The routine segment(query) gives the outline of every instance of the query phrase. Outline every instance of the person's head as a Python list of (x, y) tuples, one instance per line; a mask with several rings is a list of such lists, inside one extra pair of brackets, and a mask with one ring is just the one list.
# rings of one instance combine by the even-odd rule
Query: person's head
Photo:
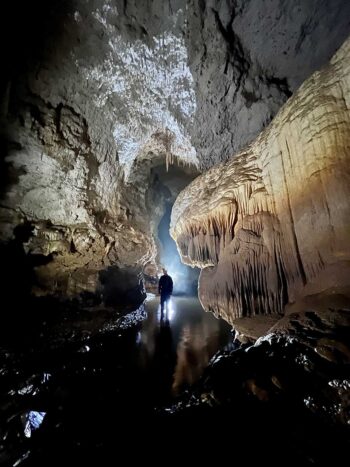
[(163, 274), (166, 275), (167, 275), (167, 271), (164, 267), (162, 270), (163, 270)]

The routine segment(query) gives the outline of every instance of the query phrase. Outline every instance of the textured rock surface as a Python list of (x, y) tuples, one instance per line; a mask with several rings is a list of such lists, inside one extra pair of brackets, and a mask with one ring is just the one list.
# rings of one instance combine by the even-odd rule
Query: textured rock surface
[[(322, 465), (326, 462), (341, 462), (349, 447), (350, 382), (349, 377), (349, 310), (333, 309), (325, 313), (306, 312), (301, 316), (290, 316), (287, 327), (280, 326), (254, 344), (231, 352), (221, 352), (213, 358), (200, 382), (167, 411), (181, 419), (190, 420), (194, 419), (205, 420), (203, 435), (210, 422), (222, 423), (226, 420), (232, 427), (227, 435), (227, 443), (232, 442), (232, 437), (240, 441), (237, 456), (247, 460), (247, 449), (254, 445), (253, 459), (259, 462), (263, 451), (273, 453), (268, 463), (278, 466), (287, 452), (286, 465), (294, 465), (299, 462), (306, 465)], [(219, 443), (223, 436), (221, 431), (217, 434)]]
[[(36, 293), (54, 292), (74, 295), (84, 290), (95, 291), (100, 285), (100, 270), (109, 270), (114, 278), (125, 268), (129, 268), (137, 274), (147, 262), (155, 260), (157, 251), (154, 236), (166, 199), (174, 198), (189, 179), (184, 168), (182, 184), (170, 191), (150, 173), (156, 166), (181, 160), (184, 164), (197, 161), (185, 127), (194, 111), (194, 94), (191, 75), (187, 66), (187, 54), (178, 24), (184, 22), (181, 11), (170, 14), (168, 5), (163, 9), (160, 3), (154, 2), (151, 16), (135, 2), (53, 2), (50, 6), (38, 2), (32, 9), (25, 7), (19, 34), (28, 41), (23, 50), (12, 45), (13, 56), (9, 53), (8, 81), (4, 84), (2, 145), (6, 158), (3, 164), (4, 187), (1, 208), (1, 238), (6, 241), (12, 238), (14, 226), (24, 223), (32, 225), (31, 237), (24, 244), (27, 255), (41, 255), (43, 264), (36, 266)], [(7, 20), (17, 18), (17, 12), (8, 7), (11, 14)], [(133, 166), (132, 181), (125, 180)], [(137, 157), (143, 164), (133, 162)], [(161, 190), (157, 198), (153, 192)], [(7, 263), (3, 270), (11, 268)]]
[(172, 212), (172, 233), (185, 262), (204, 268), (200, 277), (200, 299), (205, 308), (211, 310), (232, 322), (236, 319), (257, 314), (282, 313), (287, 302), (295, 302), (300, 298), (327, 290), (333, 293), (349, 294), (350, 239), (349, 222), (350, 210), (348, 201), (350, 193), (349, 177), (350, 83), (350, 41), (348, 40), (332, 59), (329, 65), (309, 78), (285, 105), (268, 128), (248, 147), (226, 163), (216, 166), (195, 180), (178, 197)]
[(207, 167), (222, 159), (253, 137), (266, 124), (297, 85), (335, 50), (347, 33), (348, 2), (335, 0), (330, 10), (327, 3), (314, 0), (307, 2), (263, 1), (195, 2), (181, 1), (92, 0), (67, 2), (38, 0), (32, 4), (16, 0), (3, 6), (1, 39), (5, 67), (1, 77), (1, 169), (2, 185), (0, 214), (1, 240), (11, 239), (15, 225), (30, 223), (33, 227), (32, 235), (25, 245), (27, 254), (41, 256), (41, 265), (36, 265), (37, 293), (55, 292), (71, 294), (96, 290), (100, 270), (112, 267), (140, 270), (145, 263), (154, 261), (156, 254), (154, 234), (166, 200), (170, 200), (196, 170), (170, 172), (183, 180), (174, 189), (164, 187), (163, 173), (154, 174), (156, 166), (174, 161)]
[(301, 0), (229, 0), (224, 2), (219, 0), (193, 1), (188, 4), (188, 33), (190, 68), (194, 78), (197, 103), (192, 141), (202, 166), (206, 168), (226, 159), (252, 141), (271, 120), (285, 101), (311, 73), (325, 64), (350, 33), (348, 20), (350, 13), (350, 3), (342, 0), (328, 1), (311, 0), (306, 2)]

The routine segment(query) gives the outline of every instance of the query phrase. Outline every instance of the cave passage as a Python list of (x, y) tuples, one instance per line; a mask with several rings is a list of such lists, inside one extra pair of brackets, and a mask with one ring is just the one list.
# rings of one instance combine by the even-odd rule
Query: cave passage
[[(350, 449), (350, 0), (162, 0), (3, 1), (0, 19), (2, 70), (0, 81), (0, 368), (0, 467), (152, 465), (165, 462), (177, 465), (331, 466), (344, 464)], [(174, 290), (164, 312), (157, 295), (162, 268), (173, 278)]]
[(169, 232), (172, 206), (171, 203), (166, 203), (165, 212), (158, 226), (158, 237), (160, 241), (160, 250), (159, 254), (161, 263), (168, 273), (173, 279), (174, 285), (174, 295), (193, 295), (197, 296), (199, 269), (197, 268), (192, 268), (182, 263), (175, 242), (171, 237)]

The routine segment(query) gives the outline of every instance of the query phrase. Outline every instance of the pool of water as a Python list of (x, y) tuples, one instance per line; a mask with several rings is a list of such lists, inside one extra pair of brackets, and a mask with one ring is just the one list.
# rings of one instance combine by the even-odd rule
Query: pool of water
[(230, 327), (225, 321), (216, 319), (211, 313), (204, 312), (197, 298), (193, 297), (172, 297), (162, 315), (158, 298), (154, 298), (146, 302), (147, 318), (143, 321), (136, 334), (136, 341), (138, 357), (138, 365), (141, 370), (149, 374), (150, 382), (154, 384), (157, 393), (175, 397), (198, 380), (214, 354), (219, 350), (225, 348), (232, 348), (232, 335), (230, 331)]
[(72, 451), (80, 462), (83, 455), (88, 461), (91, 452), (100, 453), (108, 449), (109, 455), (113, 455), (116, 439), (120, 451), (131, 436), (144, 435), (154, 421), (158, 421), (158, 433), (162, 431), (163, 418), (158, 416), (160, 408), (169, 405), (200, 378), (212, 357), (219, 349), (232, 348), (232, 335), (228, 324), (203, 311), (198, 299), (191, 297), (172, 297), (167, 310), (162, 318), (158, 296), (147, 301), (138, 311), (121, 319), (117, 313), (113, 321), (107, 313), (108, 319), (98, 311), (82, 313), (78, 321), (68, 313), (64, 322), (66, 331), (46, 325), (42, 333), (34, 327), (28, 334), (28, 341), (22, 338), (20, 348), (3, 354), (1, 372), (2, 389), (0, 393), (0, 405), (3, 416), (0, 420), (0, 432), (4, 441), (0, 448), (0, 462), (6, 458), (10, 466), (20, 461), (24, 466), (54, 465), (55, 459), (62, 461), (69, 460)]

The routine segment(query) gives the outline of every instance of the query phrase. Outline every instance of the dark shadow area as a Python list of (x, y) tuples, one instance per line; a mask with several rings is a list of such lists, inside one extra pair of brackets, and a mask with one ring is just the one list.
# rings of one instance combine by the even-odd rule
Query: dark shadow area
[(154, 166), (151, 170), (151, 175), (157, 178), (161, 183), (165, 185), (175, 199), (178, 194), (186, 187), (191, 183), (193, 179), (197, 177), (199, 173), (198, 169), (194, 166), (183, 166), (174, 164), (169, 167), (167, 171), (165, 163), (164, 161), (162, 164)]
[(35, 267), (48, 264), (54, 259), (54, 252), (48, 255), (38, 254), (34, 254), (25, 251), (25, 245), (33, 234), (33, 225), (29, 222), (25, 222), (16, 226), (13, 232), (14, 239), (0, 245), (1, 269), (1, 295), (7, 305), (15, 309), (26, 303), (30, 296), (32, 287), (36, 285)]
[(6, 296), (11, 302), (11, 299), (17, 300), (21, 299), (26, 300), (30, 294), (31, 288), (35, 281), (35, 277), (33, 268), (35, 264), (32, 257), (25, 252), (24, 244), (28, 242), (33, 232), (33, 226), (29, 223), (25, 223), (16, 226), (13, 232), (14, 238), (6, 243), (1, 245), (1, 262), (2, 272), (1, 276), (5, 279), (2, 283), (3, 288), (2, 297)]
[[(259, 465), (266, 457), (269, 466), (334, 465), (346, 457), (349, 446), (348, 429), (330, 421), (334, 401), (328, 380), (344, 381), (348, 374), (348, 364), (337, 365), (319, 356), (314, 350), (296, 341), (292, 344), (286, 339), (258, 346), (226, 350), (216, 355), (199, 379), (176, 399), (169, 399), (170, 383), (173, 377), (172, 367), (177, 364), (174, 358), (174, 347), (184, 345), (171, 321), (161, 324), (150, 315), (147, 336), (141, 336), (146, 323), (123, 330), (119, 328), (98, 333), (87, 338), (82, 335), (63, 340), (51, 339), (46, 335), (45, 342), (36, 342), (31, 351), (2, 358), (0, 400), (2, 407), (0, 423), (1, 436), (5, 436), (6, 454), (0, 446), (0, 461), (5, 466), (12, 466), (20, 459), (25, 467), (55, 466), (67, 463), (81, 465), (109, 465), (115, 461), (125, 458), (144, 463), (169, 455), (173, 461), (183, 463), (184, 459), (206, 465), (209, 459), (215, 463), (243, 461), (243, 465)], [(25, 438), (23, 418), (30, 410), (46, 414), (41, 427), (32, 431), (31, 438)], [(140, 339), (154, 354), (150, 353), (144, 371), (140, 370), (140, 356), (145, 357), (145, 352), (140, 350)], [(314, 412), (304, 403), (308, 398), (325, 409)], [(188, 364), (196, 371), (196, 359), (192, 351), (187, 353)], [(319, 387), (323, 390), (321, 399), (313, 398), (313, 394), (320, 394)], [(198, 324), (198, 316), (193, 316), (193, 325)]]
[(162, 265), (167, 269), (168, 273), (172, 278), (174, 283), (173, 295), (179, 295), (183, 294), (192, 295), (197, 295), (198, 291), (198, 279), (200, 270), (197, 268), (192, 268), (183, 264), (178, 253), (175, 241), (171, 237), (169, 232), (171, 215), (172, 204), (166, 203), (165, 212), (158, 226), (158, 237), (160, 240), (160, 250), (159, 255)]
[(140, 305), (142, 301), (147, 297), (143, 287), (142, 277), (141, 279), (139, 272), (131, 268), (123, 269), (116, 266), (111, 266), (106, 269), (99, 272), (99, 279), (101, 286), (100, 290), (102, 299), (106, 306), (119, 306), (123, 304), (135, 307)]
[[(0, 35), (2, 62), (5, 66), (1, 75), (1, 84), (6, 83), (8, 79), (13, 80), (18, 74), (33, 68), (44, 58), (48, 58), (62, 38), (65, 32), (65, 22), (67, 21), (69, 13), (73, 13), (74, 5), (68, 0), (52, 0), (48, 2), (44, 0), (33, 0), (29, 2), (25, 0), (15, 0), (11, 2), (2, 2), (0, 9)], [(75, 26), (72, 22), (71, 26)]]
[(0, 294), (2, 299), (2, 303), (0, 315), (0, 347), (6, 343), (10, 342), (12, 346), (20, 348), (31, 340), (31, 333), (34, 330), (42, 329), (42, 324), (46, 323), (48, 310), (52, 311), (59, 305), (53, 301), (46, 301), (42, 298), (33, 297), (31, 293), (33, 287), (38, 285), (35, 270), (36, 267), (50, 263), (54, 258), (54, 254), (50, 254), (46, 256), (42, 254), (33, 254), (26, 252), (25, 245), (33, 234), (33, 226), (28, 222), (16, 226), (14, 230), (14, 238), (8, 242), (0, 244), (0, 256), (1, 260), (0, 267), (1, 276), (0, 287)]

